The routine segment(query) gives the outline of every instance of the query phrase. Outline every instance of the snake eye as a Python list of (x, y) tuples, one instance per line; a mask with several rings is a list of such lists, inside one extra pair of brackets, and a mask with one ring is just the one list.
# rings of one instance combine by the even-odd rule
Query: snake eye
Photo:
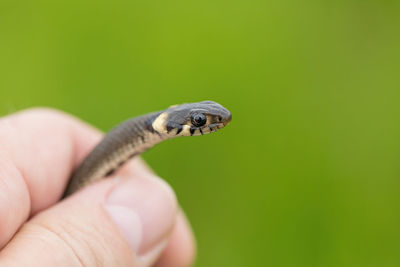
[(193, 114), (191, 118), (191, 121), (194, 126), (199, 127), (205, 125), (205, 124), (207, 120), (205, 115), (201, 113), (195, 113), (197, 114)]

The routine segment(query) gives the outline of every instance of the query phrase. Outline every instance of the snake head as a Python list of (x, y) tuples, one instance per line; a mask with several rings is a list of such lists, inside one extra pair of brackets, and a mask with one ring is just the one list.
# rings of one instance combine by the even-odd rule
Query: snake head
[(152, 124), (154, 130), (155, 130), (161, 134), (166, 134), (170, 136), (190, 136), (201, 135), (214, 132), (226, 126), (231, 120), (231, 113), (221, 105), (212, 101), (202, 101), (204, 102), (192, 103), (187, 103), (170, 107), (159, 115)]

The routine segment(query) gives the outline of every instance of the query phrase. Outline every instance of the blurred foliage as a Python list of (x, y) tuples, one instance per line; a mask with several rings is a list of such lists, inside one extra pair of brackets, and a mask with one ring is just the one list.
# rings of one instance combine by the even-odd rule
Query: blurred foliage
[(168, 141), (147, 152), (144, 157), (156, 171), (172, 185), (193, 226), (197, 238), (199, 252), (196, 266), (400, 266), (400, 45), (400, 3), (396, 1), (319, 1), (315, 0), (301, 1), (256, 0), (244, 1), (120, 1), (0, 1), (0, 113), (4, 115), (30, 106), (50, 106), (67, 111), (104, 130), (129, 117), (164, 108), (172, 104), (210, 99), (221, 103), (231, 110), (234, 119), (227, 128), (216, 134), (195, 138), (184, 138)]

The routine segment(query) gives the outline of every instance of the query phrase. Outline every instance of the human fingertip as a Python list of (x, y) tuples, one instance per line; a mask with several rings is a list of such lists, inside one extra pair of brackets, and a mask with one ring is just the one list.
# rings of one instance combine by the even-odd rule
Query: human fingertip
[(183, 211), (181, 210), (178, 215), (177, 221), (174, 227), (174, 229), (169, 239), (168, 244), (163, 253), (157, 262), (153, 267), (185, 267), (192, 266), (195, 260), (196, 256), (196, 243), (194, 235), (191, 229), (190, 224), (185, 215)]
[(108, 214), (130, 246), (135, 255), (142, 256), (149, 254), (153, 250), (159, 250), (162, 245), (171, 233), (177, 217), (177, 203), (175, 195), (170, 187), (164, 181), (152, 174), (148, 173), (145, 177), (137, 177), (130, 179), (122, 179), (110, 193), (105, 202), (104, 207)]

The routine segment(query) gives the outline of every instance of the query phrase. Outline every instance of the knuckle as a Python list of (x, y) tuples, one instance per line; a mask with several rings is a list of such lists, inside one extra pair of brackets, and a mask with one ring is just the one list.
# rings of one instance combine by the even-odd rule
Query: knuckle
[(21, 111), (22, 114), (29, 114), (42, 116), (51, 117), (61, 117), (66, 115), (61, 111), (57, 109), (49, 107), (33, 107)]
[(69, 253), (71, 258), (75, 258), (80, 267), (107, 266), (132, 266), (132, 255), (124, 240), (121, 240), (114, 230), (111, 223), (106, 220), (104, 211), (98, 206), (94, 206), (88, 207), (84, 202), (80, 206), (68, 207), (68, 203), (64, 202), (50, 210), (40, 213), (27, 223), (37, 225), (43, 229), (52, 234), (57, 241)]
[(78, 264), (76, 266), (82, 267), (103, 266), (104, 260), (103, 256), (107, 254), (107, 248), (99, 237), (98, 233), (92, 228), (87, 227), (71, 221), (62, 222), (58, 221), (56, 223), (39, 221), (38, 222), (34, 222), (35, 226), (41, 228), (45, 235), (52, 239), (66, 252), (68, 252), (70, 257)]
[(28, 223), (24, 225), (19, 234), (25, 236), (25, 241), (29, 241), (31, 243), (41, 247), (42, 250), (45, 251), (48, 258), (46, 261), (53, 262), (58, 261), (62, 259), (63, 262), (68, 262), (68, 265), (72, 267), (86, 267), (86, 266), (79, 256), (76, 250), (60, 232), (51, 227), (47, 224), (39, 223), (32, 223), (28, 222)]

